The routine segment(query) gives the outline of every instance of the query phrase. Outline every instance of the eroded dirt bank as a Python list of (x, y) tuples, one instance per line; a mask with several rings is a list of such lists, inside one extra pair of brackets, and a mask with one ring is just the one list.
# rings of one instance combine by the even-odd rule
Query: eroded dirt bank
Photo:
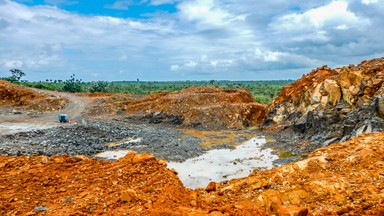
[(142, 155), (131, 153), (116, 162), (107, 162), (80, 156), (76, 157), (60, 156), (49, 157), (43, 156), (0, 157), (0, 214), (5, 215), (33, 215), (37, 214), (56, 215), (91, 214), (120, 215), (261, 215), (269, 214), (288, 215), (384, 215), (384, 133), (364, 134), (345, 142), (318, 149), (309, 155), (308, 159), (265, 171), (256, 171), (247, 178), (233, 180), (223, 183), (210, 184), (206, 189), (189, 190), (184, 187), (173, 171), (166, 169), (166, 161), (157, 159), (148, 153)]

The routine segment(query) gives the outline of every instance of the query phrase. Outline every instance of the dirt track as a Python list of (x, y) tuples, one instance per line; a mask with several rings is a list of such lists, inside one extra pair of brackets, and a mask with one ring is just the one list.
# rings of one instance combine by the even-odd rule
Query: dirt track
[[(27, 131), (35, 129), (54, 127), (61, 125), (57, 120), (58, 114), (63, 113), (68, 114), (73, 123), (80, 122), (83, 118), (81, 117), (83, 113), (89, 105), (90, 101), (87, 97), (81, 97), (70, 93), (47, 91), (37, 89), (33, 89), (40, 94), (46, 95), (52, 98), (57, 98), (64, 99), (68, 102), (64, 109), (60, 110), (56, 110), (52, 112), (39, 112), (28, 110), (24, 110), (21, 108), (8, 106), (4, 107), (0, 107), (0, 124), (1, 122), (0, 130), (1, 134), (7, 134), (15, 132), (23, 131)], [(18, 124), (21, 127), (17, 127)]]

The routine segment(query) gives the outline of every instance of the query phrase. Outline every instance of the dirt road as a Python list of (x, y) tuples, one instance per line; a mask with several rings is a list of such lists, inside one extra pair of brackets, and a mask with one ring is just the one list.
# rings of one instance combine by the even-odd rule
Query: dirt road
[(34, 90), (38, 92), (52, 97), (63, 98), (68, 100), (68, 104), (64, 109), (51, 112), (39, 113), (32, 111), (28, 111), (18, 110), (14, 108), (6, 107), (0, 107), (0, 134), (8, 134), (17, 132), (26, 131), (37, 129), (41, 129), (53, 127), (60, 125), (60, 124), (57, 120), (57, 116), (61, 113), (69, 114), (68, 115), (72, 122), (78, 122), (82, 120), (82, 114), (90, 103), (90, 100), (86, 97), (77, 96), (73, 94), (69, 93), (48, 91), (37, 89)]

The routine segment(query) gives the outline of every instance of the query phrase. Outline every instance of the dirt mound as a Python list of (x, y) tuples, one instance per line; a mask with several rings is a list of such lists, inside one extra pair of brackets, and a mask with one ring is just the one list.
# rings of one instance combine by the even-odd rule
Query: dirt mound
[(363, 134), (355, 139), (321, 148), (310, 154), (307, 160), (282, 166), (271, 170), (259, 171), (255, 170), (249, 177), (220, 183), (210, 183), (207, 188), (193, 191), (185, 188), (172, 170), (166, 169), (166, 161), (156, 160), (153, 155), (131, 153), (116, 162), (101, 161), (80, 156), (75, 157), (61, 156), (48, 157), (42, 156), (0, 157), (0, 215), (34, 215), (38, 214), (55, 215), (93, 215), (97, 214), (112, 215), (264, 215), (384, 215), (384, 133)]
[(271, 128), (291, 128), (313, 143), (324, 145), (338, 141), (343, 141), (356, 136), (364, 132), (376, 132), (384, 130), (384, 58), (380, 58), (362, 62), (358, 66), (350, 65), (342, 68), (332, 69), (326, 66), (320, 67), (293, 83), (285, 87), (278, 96), (268, 107), (266, 113), (265, 125)]
[(23, 86), (12, 84), (8, 82), (0, 80), (0, 106), (13, 106), (24, 109), (29, 110), (33, 110), (41, 112), (58, 110), (62, 109), (66, 106), (68, 102), (66, 99), (58, 98), (52, 95), (46, 94), (41, 93), (29, 88)]
[(242, 128), (260, 123), (263, 119), (265, 106), (256, 102), (248, 91), (244, 89), (237, 90), (227, 90), (211, 87), (192, 87), (176, 93), (159, 92), (151, 94), (147, 97), (128, 103), (125, 108), (127, 114), (136, 114), (149, 116), (151, 122), (158, 123), (164, 121), (168, 121), (177, 124), (182, 124), (188, 126), (203, 126), (211, 128)]
[(216, 184), (215, 191), (208, 194), (200, 193), (200, 199), (220, 206), (222, 203), (233, 204), (246, 201), (262, 208), (270, 215), (305, 215), (309, 213), (313, 215), (384, 215), (384, 133), (363, 134), (360, 137), (319, 149), (310, 154), (306, 160), (286, 165), (267, 171), (255, 171), (247, 178), (232, 180), (227, 183)]
[[(83, 156), (79, 156), (74, 158), (62, 156), (49, 157), (0, 157), (0, 215), (34, 215), (40, 213), (51, 215), (83, 215), (87, 214), (126, 215), (187, 215), (207, 215), (212, 209), (205, 203), (197, 203), (197, 193), (183, 187), (181, 182), (173, 171), (166, 169), (166, 162), (162, 160), (156, 160), (154, 155), (129, 153), (128, 155), (116, 162), (99, 161), (95, 159), (91, 160)], [(228, 207), (227, 212), (240, 212), (252, 211), (258, 213), (263, 212), (252, 206), (247, 209), (232, 208)]]
[(142, 97), (140, 96), (128, 94), (108, 93), (102, 93), (96, 92), (98, 93), (79, 93), (75, 95), (90, 98), (90, 104), (87, 108), (86, 115), (95, 118), (102, 118), (106, 116), (106, 115), (110, 115), (123, 114), (125, 109), (126, 104), (130, 103), (135, 100), (136, 100)]

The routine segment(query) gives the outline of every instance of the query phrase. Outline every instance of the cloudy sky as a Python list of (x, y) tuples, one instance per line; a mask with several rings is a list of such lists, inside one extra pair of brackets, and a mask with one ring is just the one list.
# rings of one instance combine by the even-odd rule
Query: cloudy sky
[(242, 80), (295, 79), (319, 66), (326, 65), (337, 67), (352, 63), (356, 64), (363, 60), (384, 56), (384, 0), (308, 0), (304, 1), (284, 0), (265, 1), (251, 0), (64, 0), (0, 0), (0, 77), (8, 76), (10, 68), (19, 68), (25, 72), (28, 80), (67, 79), (72, 74), (86, 81), (99, 80), (191, 80)]

